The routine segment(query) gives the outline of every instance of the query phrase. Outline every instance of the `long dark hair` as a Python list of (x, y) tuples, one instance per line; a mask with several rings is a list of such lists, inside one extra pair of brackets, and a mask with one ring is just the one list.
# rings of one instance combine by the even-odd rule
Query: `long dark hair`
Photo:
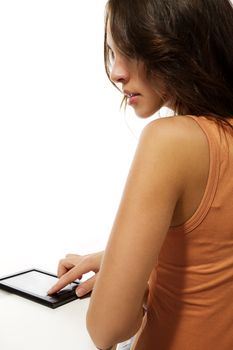
[(107, 23), (109, 22), (111, 32), (114, 42), (120, 51), (127, 56), (144, 61), (148, 76), (152, 79), (154, 73), (163, 80), (172, 99), (176, 114), (183, 114), (204, 115), (216, 118), (223, 121), (227, 118), (233, 118), (233, 7), (229, 0), (109, 0), (106, 7), (105, 38), (105, 66), (107, 74), (110, 78), (109, 57), (109, 50), (106, 40)]

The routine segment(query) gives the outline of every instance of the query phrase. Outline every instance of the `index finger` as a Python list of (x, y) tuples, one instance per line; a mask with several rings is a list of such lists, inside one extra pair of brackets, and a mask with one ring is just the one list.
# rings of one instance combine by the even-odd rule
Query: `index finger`
[(55, 285), (54, 285), (48, 290), (47, 294), (50, 295), (51, 295), (59, 291), (63, 288), (77, 279), (78, 279), (77, 274), (77, 273), (75, 270), (75, 268), (73, 268), (66, 273), (61, 276)]
[(78, 261), (77, 259), (81, 257), (80, 256), (73, 254), (67, 254), (65, 258), (59, 261), (57, 272), (57, 274), (59, 278), (64, 274), (68, 272), (70, 270), (77, 265)]

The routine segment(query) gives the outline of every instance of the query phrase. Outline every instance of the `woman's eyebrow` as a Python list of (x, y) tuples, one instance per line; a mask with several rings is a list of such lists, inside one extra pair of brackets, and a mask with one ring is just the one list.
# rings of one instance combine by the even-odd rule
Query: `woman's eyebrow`
[(106, 45), (108, 49), (113, 50), (112, 47), (114, 45), (110, 45), (113, 44), (112, 40), (113, 42), (111, 35), (108, 33), (107, 32), (106, 39)]
[(108, 49), (112, 50), (112, 49), (111, 45), (107, 42), (106, 41), (106, 45)]
[(111, 46), (107, 43), (106, 46), (108, 50), (112, 53), (113, 53), (113, 50)]

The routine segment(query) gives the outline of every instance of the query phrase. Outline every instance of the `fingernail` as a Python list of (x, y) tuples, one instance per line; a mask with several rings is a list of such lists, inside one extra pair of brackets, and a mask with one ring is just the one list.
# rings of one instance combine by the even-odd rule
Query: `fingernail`
[(81, 288), (77, 289), (76, 293), (78, 297), (80, 297), (84, 296), (87, 292), (84, 288)]

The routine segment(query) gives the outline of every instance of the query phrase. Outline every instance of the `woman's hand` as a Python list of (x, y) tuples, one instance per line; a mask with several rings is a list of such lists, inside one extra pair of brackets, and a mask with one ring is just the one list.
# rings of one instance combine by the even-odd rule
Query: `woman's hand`
[(71, 254), (66, 255), (66, 258), (59, 261), (57, 274), (59, 278), (58, 282), (48, 291), (48, 295), (54, 294), (69, 284), (78, 279), (81, 279), (83, 274), (93, 271), (96, 274), (78, 286), (76, 290), (76, 294), (80, 297), (85, 295), (92, 291), (96, 279), (96, 275), (99, 271), (104, 251), (83, 256), (79, 255)]

